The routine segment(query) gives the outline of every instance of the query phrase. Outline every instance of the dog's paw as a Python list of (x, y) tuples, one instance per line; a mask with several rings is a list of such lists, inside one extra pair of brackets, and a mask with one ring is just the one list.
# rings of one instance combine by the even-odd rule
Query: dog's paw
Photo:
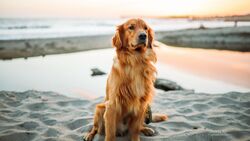
[(155, 133), (156, 132), (152, 129), (148, 127), (143, 127), (143, 129), (141, 129), (141, 132), (146, 136), (153, 136)]
[(87, 135), (83, 136), (83, 141), (92, 141), (94, 138), (94, 134), (88, 133)]
[(152, 122), (154, 122), (155, 123), (156, 122), (160, 122), (165, 121), (169, 118), (168, 117), (167, 115), (154, 113), (153, 115), (152, 113)]

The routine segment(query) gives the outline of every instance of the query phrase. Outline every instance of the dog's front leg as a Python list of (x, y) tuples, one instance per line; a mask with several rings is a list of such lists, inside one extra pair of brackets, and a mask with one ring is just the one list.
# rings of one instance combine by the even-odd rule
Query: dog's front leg
[(96, 106), (94, 118), (94, 124), (91, 130), (84, 138), (85, 141), (92, 141), (97, 132), (100, 134), (102, 133), (102, 129), (103, 129), (102, 127), (104, 123), (103, 122), (103, 115), (105, 111), (105, 104), (103, 103), (101, 103), (97, 105)]
[(116, 127), (117, 117), (116, 108), (115, 104), (107, 103), (106, 108), (105, 115), (104, 113), (105, 127), (105, 132), (106, 136), (105, 137), (105, 141), (115, 141), (116, 133)]
[(140, 111), (137, 111), (139, 112), (135, 115), (134, 116), (131, 121), (130, 127), (131, 141), (140, 141), (140, 137), (141, 125), (143, 125), (145, 116), (146, 108), (147, 106), (143, 104), (142, 105), (140, 109)]

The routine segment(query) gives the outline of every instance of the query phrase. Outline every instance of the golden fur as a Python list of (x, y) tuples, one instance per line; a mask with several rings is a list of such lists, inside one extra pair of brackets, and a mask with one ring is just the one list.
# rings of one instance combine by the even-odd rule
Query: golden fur
[[(132, 141), (140, 141), (139, 134), (141, 131), (146, 135), (154, 135), (154, 130), (144, 126), (145, 113), (148, 105), (151, 103), (154, 91), (154, 80), (155, 82), (156, 69), (153, 64), (157, 61), (156, 55), (152, 47), (154, 34), (152, 30), (142, 19), (132, 19), (119, 26), (112, 40), (113, 45), (116, 49), (116, 56), (113, 64), (112, 69), (107, 81), (105, 102), (97, 104), (94, 119), (94, 125), (92, 129), (84, 139), (88, 141), (91, 141), (97, 132), (100, 134), (106, 134), (105, 141), (115, 141), (116, 135), (122, 135), (129, 131)], [(138, 38), (141, 33), (146, 34), (146, 40), (142, 43), (138, 41)], [(161, 115), (153, 118), (158, 121), (166, 120), (167, 116)]]

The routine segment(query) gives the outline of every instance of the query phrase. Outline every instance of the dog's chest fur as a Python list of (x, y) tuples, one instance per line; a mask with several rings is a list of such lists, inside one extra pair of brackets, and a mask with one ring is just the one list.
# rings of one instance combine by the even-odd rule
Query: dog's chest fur
[[(117, 79), (111, 80), (118, 91), (119, 93), (116, 95), (120, 104), (122, 113), (123, 112), (130, 113), (132, 113), (136, 114), (139, 109), (140, 111), (142, 101), (143, 102), (149, 103), (151, 98), (153, 87), (153, 80), (155, 73), (155, 69), (153, 65), (152, 65), (150, 61), (140, 60), (138, 59), (144, 59), (143, 57), (139, 58), (133, 58), (134, 56), (130, 57), (132, 58), (127, 58), (129, 62), (129, 64), (122, 65), (119, 61), (118, 58), (114, 58), (114, 62), (113, 67), (117, 70), (118, 74), (113, 74), (118, 76), (114, 77), (119, 79)], [(133, 62), (135, 60), (138, 62)]]
[(146, 76), (144, 76), (144, 68), (141, 66), (133, 66), (135, 67), (129, 66), (125, 66), (124, 70), (125, 74), (124, 78), (125, 77), (129, 77), (127, 78), (130, 79), (130, 85), (132, 92), (135, 97), (140, 98), (144, 96), (145, 94), (145, 80)]

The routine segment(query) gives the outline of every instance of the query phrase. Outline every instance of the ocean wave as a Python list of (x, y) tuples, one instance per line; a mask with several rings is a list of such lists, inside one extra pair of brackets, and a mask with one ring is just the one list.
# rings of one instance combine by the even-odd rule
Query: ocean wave
[[(102, 20), (98, 19), (66, 19), (62, 20), (52, 19), (0, 19), (0, 40), (24, 39), (41, 38), (49, 38), (79, 36), (94, 35), (107, 34), (111, 34), (115, 31), (116, 25), (118, 25), (125, 21), (125, 19), (106, 19)], [(155, 31), (167, 31), (184, 29), (193, 28), (198, 28), (201, 24), (208, 28), (219, 27), (223, 27), (234, 26), (234, 22), (214, 21), (189, 21), (184, 19), (182, 20), (155, 19), (154, 19), (144, 19)], [(238, 23), (238, 26), (245, 25), (250, 25), (250, 22), (243, 23)]]
[(3, 29), (13, 30), (18, 29), (47, 29), (51, 27), (51, 26), (46, 25), (42, 26), (28, 26), (22, 25), (20, 26), (15, 26), (1, 27), (0, 28)]

